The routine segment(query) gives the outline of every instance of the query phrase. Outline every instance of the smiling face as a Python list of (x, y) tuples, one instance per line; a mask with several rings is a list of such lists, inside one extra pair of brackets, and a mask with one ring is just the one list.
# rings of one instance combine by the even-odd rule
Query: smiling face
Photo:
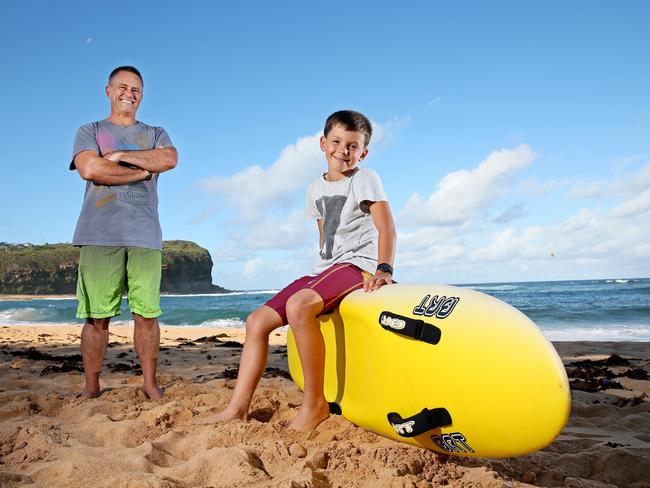
[(134, 119), (142, 98), (142, 83), (140, 79), (136, 74), (126, 71), (120, 71), (113, 76), (106, 88), (106, 93), (110, 101), (112, 114), (121, 117), (132, 118)]
[(335, 181), (343, 178), (350, 174), (356, 167), (357, 163), (365, 158), (368, 152), (366, 145), (366, 137), (364, 133), (359, 131), (348, 131), (342, 124), (337, 124), (332, 127), (327, 136), (321, 136), (320, 141), (320, 145), (321, 149), (325, 154), (328, 164), (328, 170), (327, 179), (330, 181)]

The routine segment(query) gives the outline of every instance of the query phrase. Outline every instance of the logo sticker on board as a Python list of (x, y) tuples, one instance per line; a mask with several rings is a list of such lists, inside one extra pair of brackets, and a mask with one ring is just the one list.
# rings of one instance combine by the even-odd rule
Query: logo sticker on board
[(388, 315), (387, 313), (383, 313), (380, 317), (380, 324), (383, 326), (388, 327), (395, 330), (403, 330), (406, 326), (406, 321), (402, 319)]
[(391, 424), (395, 430), (398, 435), (400, 435), (409, 434), (413, 432), (413, 426), (415, 423), (414, 419), (406, 422), (397, 424), (398, 423), (392, 424)]
[(413, 314), (429, 317), (433, 317), (434, 316), (439, 319), (447, 318), (453, 311), (456, 306), (460, 301), (460, 297), (450, 297), (434, 295), (435, 296), (426, 295), (421, 301), (413, 310)]
[(432, 436), (431, 439), (437, 446), (447, 452), (466, 452), (473, 453), (475, 452), (469, 445), (465, 437), (462, 433), (456, 432), (450, 434), (446, 434), (439, 436)]

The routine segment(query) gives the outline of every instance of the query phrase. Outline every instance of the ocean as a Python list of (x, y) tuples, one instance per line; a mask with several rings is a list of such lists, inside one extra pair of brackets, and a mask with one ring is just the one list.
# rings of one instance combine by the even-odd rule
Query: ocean
[[(491, 295), (512, 305), (521, 311), (537, 324), (545, 335), (552, 341), (650, 341), (650, 278), (637, 279), (614, 279), (536, 282), (467, 284), (458, 285)], [(244, 327), (246, 316), (257, 307), (269, 299), (277, 290), (260, 290), (235, 292), (224, 294), (164, 295), (160, 298), (163, 315), (159, 318), (161, 325), (222, 327)], [(0, 300), (0, 325), (42, 324), (49, 325), (77, 323), (82, 324), (81, 320), (75, 318), (76, 302), (75, 298), (46, 298), (22, 300)], [(123, 305), (123, 314), (113, 319), (112, 323), (125, 324), (132, 322), (125, 299)]]

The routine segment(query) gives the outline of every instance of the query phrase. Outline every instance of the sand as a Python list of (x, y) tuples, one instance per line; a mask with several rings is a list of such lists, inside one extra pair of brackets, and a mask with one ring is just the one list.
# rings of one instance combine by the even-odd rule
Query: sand
[(572, 381), (572, 411), (568, 426), (552, 445), (532, 455), (501, 460), (452, 458), (377, 436), (351, 424), (340, 416), (332, 416), (311, 434), (301, 434), (284, 428), (302, 402), (302, 394), (288, 377), (284, 332), (273, 336), (268, 366), (252, 406), (251, 422), (232, 421), (212, 426), (195, 425), (191, 421), (225, 406), (233, 387), (243, 339), (243, 329), (162, 327), (158, 382), (166, 389), (163, 400), (149, 401), (140, 388), (141, 380), (132, 341), (132, 327), (113, 326), (102, 379), (103, 392), (99, 398), (87, 400), (76, 397), (83, 385), (78, 326), (0, 326), (0, 487), (134, 487), (168, 488), (187, 487), (418, 487), (437, 486), (482, 487), (541, 486), (650, 488), (650, 343), (584, 342), (555, 343)]

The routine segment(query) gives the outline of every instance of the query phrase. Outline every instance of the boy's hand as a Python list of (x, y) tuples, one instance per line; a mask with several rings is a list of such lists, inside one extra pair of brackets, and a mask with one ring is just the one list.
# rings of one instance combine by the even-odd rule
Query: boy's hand
[(364, 280), (363, 288), (364, 292), (371, 292), (376, 290), (380, 288), (385, 285), (392, 283), (392, 276), (390, 273), (379, 271), (375, 272), (375, 276), (365, 281)]

